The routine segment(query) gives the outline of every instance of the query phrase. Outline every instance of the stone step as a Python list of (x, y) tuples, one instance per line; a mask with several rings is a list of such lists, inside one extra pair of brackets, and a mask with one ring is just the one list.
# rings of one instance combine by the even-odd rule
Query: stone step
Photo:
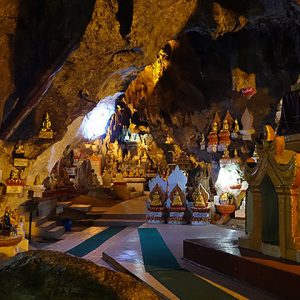
[(84, 212), (88, 212), (92, 206), (93, 205), (87, 204), (74, 204), (70, 206), (70, 208)]
[(44, 232), (47, 231), (51, 230), (52, 228), (56, 227), (57, 224), (56, 221), (46, 221), (46, 222), (40, 225), (39, 228), (40, 229)]
[(101, 218), (101, 217), (104, 212), (105, 211), (90, 211), (85, 214), (86, 218), (90, 219), (94, 219)]
[(146, 220), (130, 219), (131, 220), (125, 219), (98, 219), (93, 221), (94, 226), (139, 226), (146, 222)]
[(105, 214), (101, 214), (100, 217), (102, 219), (112, 219), (125, 220), (123, 219), (131, 220), (135, 219), (136, 220), (146, 220), (146, 214), (133, 214), (135, 213), (129, 214), (124, 214), (108, 213), (103, 213)]
[[(41, 225), (47, 221), (47, 217), (45, 216), (36, 216), (38, 217), (34, 217), (32, 220), (32, 227), (35, 227), (33, 226), (37, 227)], [(29, 224), (29, 219), (28, 222)]]
[(72, 201), (59, 201), (61, 202), (57, 202), (57, 206), (68, 207), (72, 204)]
[(42, 236), (43, 238), (48, 239), (57, 239), (63, 235), (65, 231), (64, 226), (55, 226), (55, 227), (50, 229), (50, 230), (44, 232)]

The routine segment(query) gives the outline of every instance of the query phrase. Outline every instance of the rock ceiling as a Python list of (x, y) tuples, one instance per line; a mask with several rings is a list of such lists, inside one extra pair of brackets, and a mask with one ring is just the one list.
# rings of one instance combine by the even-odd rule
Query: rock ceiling
[[(51, 115), (56, 141), (60, 140), (73, 120), (87, 113), (104, 97), (120, 91), (126, 92), (126, 101), (137, 109), (142, 119), (147, 120), (158, 141), (164, 141), (167, 133), (171, 133), (184, 149), (194, 143), (202, 132), (207, 133), (215, 111), (225, 112), (228, 108), (233, 115), (239, 118), (246, 107), (255, 113), (255, 125), (258, 130), (266, 123), (272, 124), (279, 99), (297, 80), (300, 68), (300, 8), (297, 1), (291, 0), (166, 0), (162, 1), (152, 0), (46, 0), (40, 1), (0, 0), (0, 118), (1, 122), (0, 135), (1, 140), (15, 141), (19, 139), (35, 143), (43, 114), (48, 111)], [(239, 89), (255, 85), (257, 92), (250, 100), (243, 96)]]

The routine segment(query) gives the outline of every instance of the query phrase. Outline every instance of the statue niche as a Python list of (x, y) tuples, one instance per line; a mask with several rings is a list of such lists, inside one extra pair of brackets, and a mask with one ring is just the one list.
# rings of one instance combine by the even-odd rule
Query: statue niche
[(166, 193), (167, 189), (167, 182), (162, 178), (158, 175), (156, 177), (149, 181), (149, 186), (150, 194), (149, 199), (147, 202), (147, 222), (150, 223), (161, 223), (159, 224), (165, 223), (165, 202), (167, 195)]
[(195, 189), (195, 190), (193, 194), (192, 195), (193, 203), (193, 207), (191, 208), (192, 214), (191, 224), (194, 225), (204, 225), (209, 224), (210, 220), (210, 209), (208, 203), (209, 198), (209, 194), (201, 184)]
[(185, 194), (179, 186), (178, 183), (173, 189), (170, 194), (170, 206), (168, 209), (169, 215), (167, 219), (168, 223), (171, 224), (185, 224), (186, 222), (185, 212), (187, 211), (185, 204), (186, 199)]
[(181, 189), (177, 184), (174, 189), (172, 191), (170, 195), (171, 205), (171, 207), (184, 207), (185, 201), (185, 195)]
[(161, 188), (157, 183), (152, 191), (151, 190), (150, 197), (150, 206), (153, 207), (164, 207), (164, 203), (166, 199), (166, 195), (165, 194)]

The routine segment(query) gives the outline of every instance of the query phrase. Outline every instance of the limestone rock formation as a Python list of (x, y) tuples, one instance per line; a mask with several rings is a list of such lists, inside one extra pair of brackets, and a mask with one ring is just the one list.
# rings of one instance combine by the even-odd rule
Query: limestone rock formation
[(51, 251), (39, 251), (37, 250), (19, 254), (0, 268), (0, 280), (1, 284), (0, 295), (1, 299), (59, 299), (129, 299), (161, 299), (151, 289), (129, 276), (122, 273), (118, 273), (96, 265), (86, 260), (68, 255), (63, 253)]
[[(254, 125), (258, 135), (266, 123), (273, 124), (277, 104), (282, 96), (298, 78), (300, 67), (300, 7), (298, 1), (292, 0), (205, 0), (201, 1), (191, 0), (162, 1), (154, 0), (103, 0), (71, 1), (47, 0), (39, 1), (1, 0), (0, 17), (0, 44), (2, 50), (0, 56), (0, 79), (0, 139), (12, 141), (25, 140), (31, 158), (37, 157), (47, 149), (50, 144), (41, 143), (36, 139), (43, 114), (48, 111), (52, 117), (52, 126), (55, 133), (53, 143), (62, 140), (70, 124), (87, 113), (103, 98), (121, 91), (126, 93), (126, 101), (138, 111), (141, 118), (147, 121), (157, 142), (162, 145), (168, 135), (174, 137), (181, 147), (190, 151), (198, 146), (201, 134), (209, 131), (209, 122), (216, 111), (224, 112), (229, 109), (234, 118), (239, 118), (246, 107), (252, 112), (259, 106), (255, 116)], [(255, 88), (256, 94), (249, 100), (240, 91), (249, 86)]]

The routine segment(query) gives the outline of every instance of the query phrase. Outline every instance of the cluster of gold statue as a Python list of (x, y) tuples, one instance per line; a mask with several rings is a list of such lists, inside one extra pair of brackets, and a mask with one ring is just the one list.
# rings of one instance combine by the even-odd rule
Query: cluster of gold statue
[[(193, 202), (193, 206), (197, 208), (207, 208), (208, 204), (209, 196), (208, 192), (206, 192), (204, 188), (201, 185), (197, 187), (192, 195)], [(153, 207), (161, 207), (165, 205), (164, 203), (166, 198), (166, 194), (162, 191), (158, 185), (156, 185), (152, 192), (150, 194), (150, 206)], [(170, 195), (171, 207), (180, 207), (184, 206), (185, 202), (185, 196), (181, 189), (180, 189), (178, 185), (173, 189), (173, 190)]]
[(216, 113), (214, 119), (212, 123), (212, 127), (211, 131), (208, 136), (208, 140), (207, 151), (210, 152), (224, 151), (227, 147), (228, 148), (231, 143), (231, 138), (237, 138), (240, 130), (239, 123), (237, 119), (233, 120), (233, 119), (228, 111), (227, 111), (226, 115), (222, 123), (218, 113)]

